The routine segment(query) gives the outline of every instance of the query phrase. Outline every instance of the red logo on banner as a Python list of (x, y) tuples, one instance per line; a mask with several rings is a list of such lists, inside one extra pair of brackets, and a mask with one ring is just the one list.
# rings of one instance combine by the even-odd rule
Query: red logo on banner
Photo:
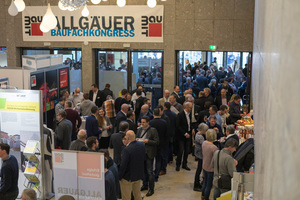
[(40, 29), (40, 24), (42, 23), (31, 23), (31, 36), (43, 36), (43, 33)]
[(149, 37), (162, 37), (162, 23), (149, 23)]

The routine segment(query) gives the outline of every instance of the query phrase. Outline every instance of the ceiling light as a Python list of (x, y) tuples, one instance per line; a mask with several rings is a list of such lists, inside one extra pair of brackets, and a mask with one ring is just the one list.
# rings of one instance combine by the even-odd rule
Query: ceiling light
[(120, 7), (124, 7), (126, 4), (126, 0), (117, 0), (117, 5)]
[(89, 15), (89, 10), (88, 10), (86, 5), (85, 5), (81, 13), (83, 15), (81, 16), (88, 17)]
[(148, 0), (147, 3), (148, 7), (153, 8), (154, 8), (157, 4), (156, 0)]
[(18, 14), (18, 10), (14, 2), (14, 0), (12, 0), (11, 3), (11, 4), (8, 9), (8, 13), (12, 16), (16, 16)]
[(53, 13), (51, 9), (50, 3), (48, 3), (48, 7), (46, 13), (43, 17), (42, 24), (45, 28), (50, 30), (55, 28), (57, 25), (57, 19)]
[(98, 4), (102, 1), (100, 0), (92, 0), (90, 1), (94, 4)]
[(18, 12), (22, 12), (25, 8), (25, 4), (23, 0), (15, 0), (15, 2), (14, 2), (18, 10)]

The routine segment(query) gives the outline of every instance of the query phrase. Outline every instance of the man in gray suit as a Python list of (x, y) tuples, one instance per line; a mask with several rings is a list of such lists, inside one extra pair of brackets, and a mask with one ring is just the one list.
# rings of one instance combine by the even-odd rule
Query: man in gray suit
[(142, 141), (145, 145), (146, 151), (145, 163), (144, 164), (145, 172), (143, 181), (143, 185), (141, 189), (141, 191), (146, 190), (148, 190), (148, 184), (149, 186), (149, 190), (146, 196), (150, 196), (154, 194), (154, 180), (153, 165), (154, 157), (156, 156), (157, 152), (157, 147), (159, 143), (159, 139), (158, 134), (156, 129), (149, 126), (149, 124), (150, 118), (147, 116), (141, 117), (141, 121), (142, 127), (138, 129), (136, 137), (138, 141)]
[(66, 117), (66, 112), (64, 111), (60, 111), (59, 113), (58, 111), (57, 117), (58, 123), (55, 131), (56, 147), (60, 147), (61, 149), (68, 150), (71, 142), (72, 129), (72, 125), (71, 121), (67, 120)]

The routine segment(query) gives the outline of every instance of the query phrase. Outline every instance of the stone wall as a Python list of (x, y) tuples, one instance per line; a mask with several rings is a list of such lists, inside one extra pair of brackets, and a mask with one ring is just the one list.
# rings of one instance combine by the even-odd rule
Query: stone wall
[[(165, 2), (158, 1), (158, 5), (164, 5), (164, 43), (131, 43), (131, 49), (145, 49), (164, 50), (164, 80), (163, 89), (172, 89), (175, 82), (175, 50), (196, 50), (209, 51), (209, 45), (217, 45), (219, 51), (252, 51), (253, 41), (254, 5), (254, 0), (168, 0)], [(7, 11), (12, 0), (0, 0), (0, 27), (2, 27), (0, 34), (0, 46), (7, 46), (8, 66), (21, 66), (21, 56), (18, 47), (44, 47), (44, 42), (23, 42), (21, 16), (20, 12), (16, 17), (11, 17)], [(90, 43), (86, 46), (81, 42), (51, 42), (51, 47), (57, 47), (82, 48), (82, 59), (83, 69), (82, 82), (84, 91), (88, 91), (91, 85), (95, 80), (94, 72), (95, 62), (92, 49), (96, 48), (123, 49), (123, 43)], [(47, 0), (25, 0), (26, 6), (46, 6)], [(146, 0), (127, 0), (127, 5), (146, 5)], [(106, 2), (101, 2), (100, 5), (115, 5), (117, 0), (109, 0)], [(57, 5), (58, 0), (48, 0), (53, 5)]]

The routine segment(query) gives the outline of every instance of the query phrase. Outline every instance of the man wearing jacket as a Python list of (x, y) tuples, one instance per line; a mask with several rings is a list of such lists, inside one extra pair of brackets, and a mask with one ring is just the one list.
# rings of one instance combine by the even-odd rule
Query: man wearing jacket
[(119, 171), (119, 177), (121, 189), (122, 197), (123, 200), (131, 200), (131, 194), (132, 192), (135, 200), (142, 200), (141, 195), (140, 188), (141, 180), (143, 179), (144, 169), (145, 150), (145, 146), (143, 143), (136, 141), (134, 131), (127, 131), (125, 137), (126, 143), (125, 141), (126, 146), (122, 152), (122, 159)]
[(96, 117), (98, 112), (98, 108), (99, 107), (95, 106), (91, 108), (92, 115), (86, 118), (86, 126), (85, 128), (87, 132), (87, 138), (93, 136), (95, 136), (98, 140), (99, 142), (99, 136), (101, 133), (102, 132), (98, 126), (98, 122)]
[(154, 182), (153, 165), (154, 157), (156, 156), (157, 152), (157, 147), (159, 143), (159, 139), (158, 134), (156, 129), (149, 126), (149, 122), (150, 120), (148, 116), (144, 116), (141, 120), (142, 127), (137, 131), (137, 139), (141, 141), (145, 144), (146, 151), (145, 153), (144, 170), (144, 174), (143, 185), (141, 189), (142, 191), (144, 190), (148, 190), (148, 186), (149, 186), (149, 190), (146, 196), (151, 196), (154, 192)]
[(57, 119), (58, 121), (57, 126), (55, 131), (56, 147), (60, 147), (61, 149), (68, 150), (71, 142), (72, 129), (72, 125), (71, 121), (67, 120), (66, 117), (66, 112), (64, 111), (60, 111), (57, 115)]

